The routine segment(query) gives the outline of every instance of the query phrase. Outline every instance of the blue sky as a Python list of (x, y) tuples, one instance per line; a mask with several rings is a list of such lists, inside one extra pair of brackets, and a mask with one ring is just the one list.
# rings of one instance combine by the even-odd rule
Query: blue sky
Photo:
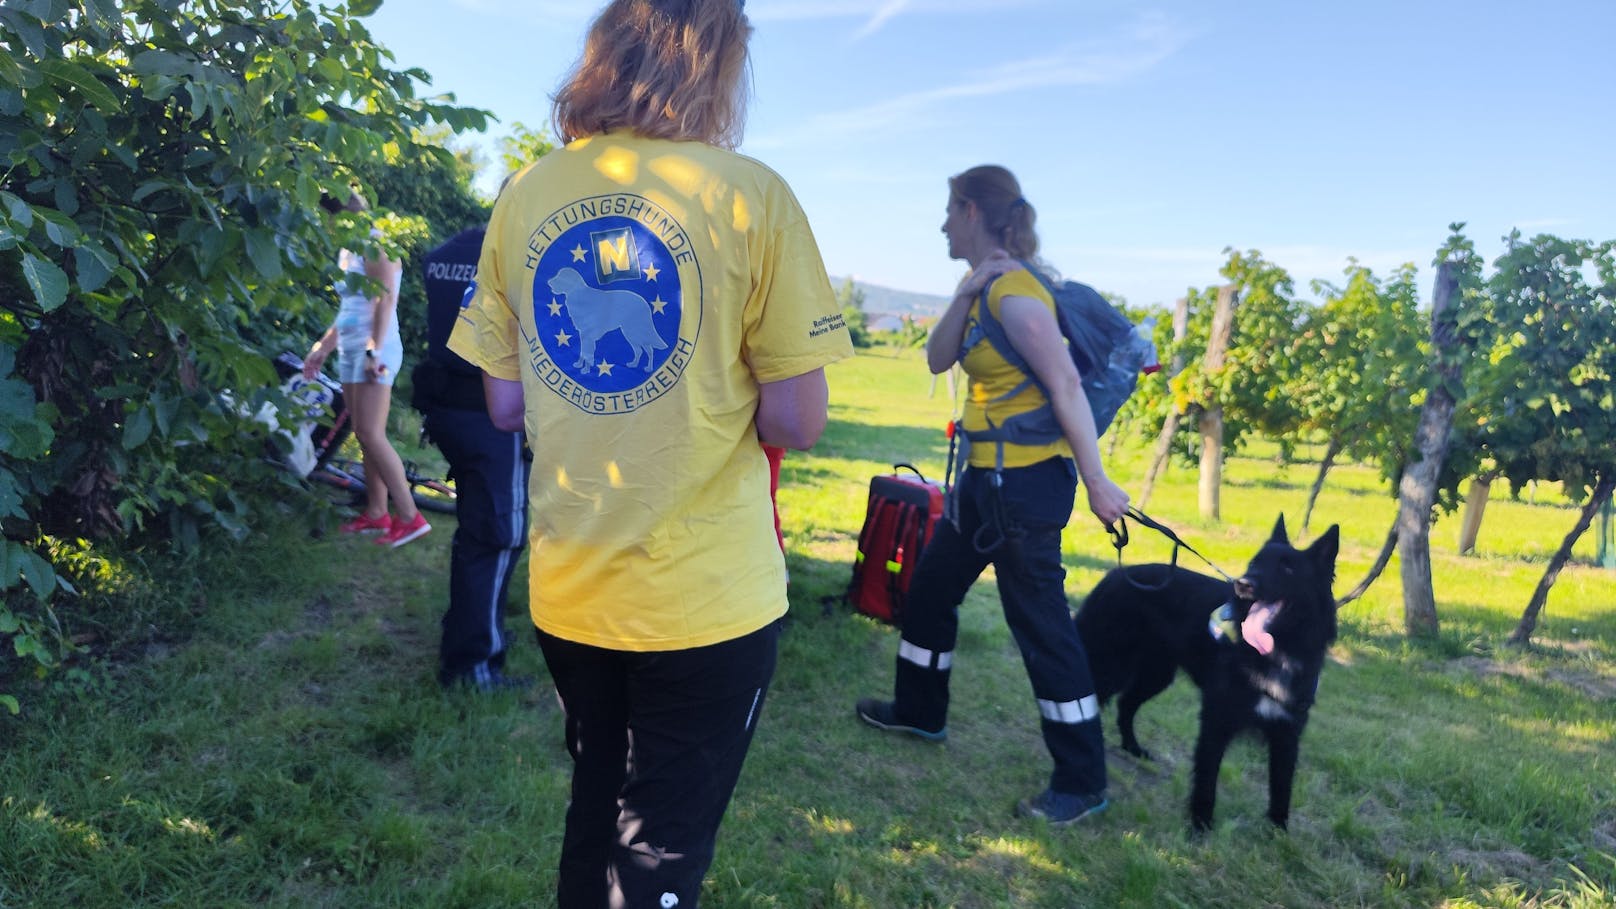
[[(906, 290), (947, 294), (963, 272), (940, 235), (948, 176), (979, 163), (1000, 163), (1016, 172), (1038, 213), (1043, 255), (1064, 273), (1139, 304), (1169, 303), (1188, 288), (1216, 284), (1224, 248), (1256, 249), (1291, 273), (1305, 297), (1312, 279), (1338, 281), (1351, 256), (1383, 275), (1403, 262), (1416, 262), (1428, 294), (1431, 260), (1452, 221), (1463, 221), (1484, 257), (1494, 258), (1510, 228), (1595, 240), (1616, 239), (1616, 53), (1616, 0), (1414, 0), (1337, 3), (1095, 0), (750, 0), (754, 92), (743, 150), (785, 176), (808, 212), (830, 273)], [(426, 94), (452, 92), (459, 103), (491, 110), (504, 124), (548, 125), (549, 97), (576, 59), (587, 22), (603, 4), (586, 0), (387, 0), (368, 26), (404, 67), (420, 67), (434, 76)]]

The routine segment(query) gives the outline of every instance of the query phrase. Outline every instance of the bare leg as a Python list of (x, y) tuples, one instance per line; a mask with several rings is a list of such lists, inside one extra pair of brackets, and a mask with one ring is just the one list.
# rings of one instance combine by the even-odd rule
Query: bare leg
[(390, 498), (402, 522), (411, 523), (418, 513), (410, 491), (401, 459), (386, 437), (386, 424), (390, 408), (391, 386), (377, 383), (353, 383), (344, 385), (344, 397), (353, 416), (355, 435), (361, 446), (367, 481), (367, 516), (379, 517), (386, 512)]

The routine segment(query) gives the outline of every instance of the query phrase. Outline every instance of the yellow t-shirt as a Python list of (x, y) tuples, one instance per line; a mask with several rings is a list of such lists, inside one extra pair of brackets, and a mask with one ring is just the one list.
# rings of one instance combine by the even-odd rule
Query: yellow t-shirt
[(535, 456), (531, 476), (530, 609), (538, 628), (566, 640), (617, 650), (656, 651), (704, 646), (752, 633), (786, 612), (784, 564), (774, 533), (768, 470), (754, 427), (760, 383), (790, 379), (851, 355), (851, 344), (806, 216), (783, 179), (757, 161), (710, 146), (614, 133), (573, 142), (521, 170), (501, 192), (485, 237), (475, 287), (448, 342), (449, 348), (495, 377), (523, 383), (526, 431)]
[[(962, 420), (967, 433), (983, 431), (1011, 416), (1036, 409), (1048, 400), (1036, 383), (1028, 383), (1021, 391), (1011, 394), (1029, 375), (1006, 361), (983, 335), (978, 323), (982, 302), (980, 295), (967, 315), (965, 327), (965, 352), (961, 362), (969, 380)], [(1053, 316), (1055, 309), (1053, 298), (1036, 276), (1023, 269), (1002, 274), (989, 286), (987, 304), (1002, 325), (1002, 302), (1007, 295), (1034, 298), (1047, 307)], [(1003, 467), (1018, 467), (1030, 465), (1057, 456), (1071, 457), (1071, 447), (1064, 438), (1045, 445), (1005, 445)], [(971, 446), (969, 462), (974, 467), (992, 468), (997, 464), (996, 442), (977, 442)]]

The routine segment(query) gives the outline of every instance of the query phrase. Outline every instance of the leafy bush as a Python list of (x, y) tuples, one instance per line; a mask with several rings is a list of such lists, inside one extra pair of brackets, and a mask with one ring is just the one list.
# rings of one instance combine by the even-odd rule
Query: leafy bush
[(318, 204), (323, 193), (345, 196), (358, 168), (409, 147), (407, 159), (453, 161), (446, 149), (416, 143), (414, 129), (438, 122), (455, 129), (484, 128), (485, 113), (413, 96), (420, 70), (397, 71), (357, 18), (376, 4), (328, 7), (301, 0), (82, 0), (16, 0), (0, 8), (0, 528), (3, 532), (0, 632), (21, 659), (45, 667), (64, 646), (54, 628), (53, 599), (68, 590), (52, 559), (63, 541), (123, 539), (130, 545), (194, 541), (208, 527), (242, 536), (255, 506), (285, 490), (262, 461), (267, 429), (250, 419), (276, 380), (268, 355), (291, 343), (299, 351), (329, 322), (335, 247), (368, 245), (368, 222), (349, 216), (329, 224)]

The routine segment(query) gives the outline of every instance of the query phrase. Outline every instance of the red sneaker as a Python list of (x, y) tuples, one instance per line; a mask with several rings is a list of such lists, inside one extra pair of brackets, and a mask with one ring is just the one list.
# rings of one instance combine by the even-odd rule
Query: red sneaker
[(418, 512), (414, 520), (407, 523), (394, 521), (390, 528), (377, 539), (377, 544), (396, 548), (423, 536), (431, 530), (431, 526), (426, 520), (424, 514)]
[(347, 534), (377, 532), (387, 533), (392, 529), (392, 523), (390, 515), (385, 513), (377, 518), (372, 518), (362, 513), (356, 517), (340, 526), (340, 532)]

